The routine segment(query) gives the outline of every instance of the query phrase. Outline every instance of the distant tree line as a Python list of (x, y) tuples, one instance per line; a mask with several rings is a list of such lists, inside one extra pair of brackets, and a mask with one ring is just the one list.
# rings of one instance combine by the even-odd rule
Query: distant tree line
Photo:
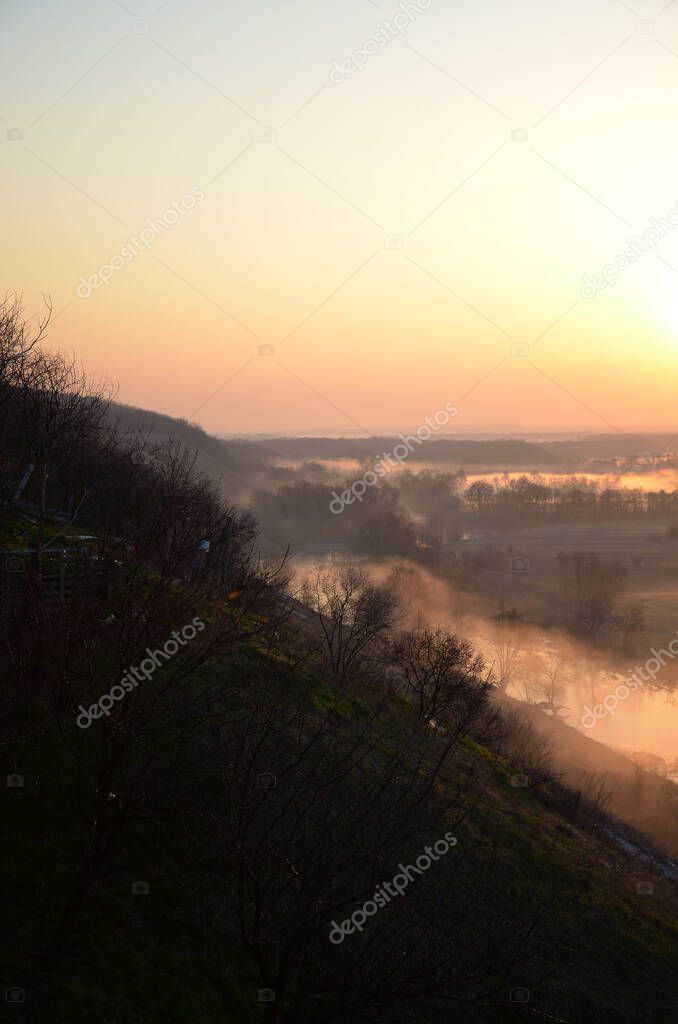
[(477, 480), (470, 484), (463, 493), (463, 503), (475, 521), (489, 525), (501, 526), (528, 525), (565, 520), (601, 521), (650, 517), (669, 517), (678, 514), (678, 491), (653, 491), (636, 488), (607, 488), (600, 490), (577, 480), (551, 485), (531, 476), (524, 475), (496, 485), (486, 480)]

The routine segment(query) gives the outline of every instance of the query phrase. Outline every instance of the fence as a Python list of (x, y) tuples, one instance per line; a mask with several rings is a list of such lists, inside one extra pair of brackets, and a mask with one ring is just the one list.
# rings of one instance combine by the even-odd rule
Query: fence
[(0, 606), (6, 614), (21, 615), (29, 604), (37, 606), (49, 613), (72, 603), (76, 596), (94, 596), (102, 591), (106, 575), (103, 560), (95, 555), (88, 547), (38, 551), (34, 549), (0, 550)]

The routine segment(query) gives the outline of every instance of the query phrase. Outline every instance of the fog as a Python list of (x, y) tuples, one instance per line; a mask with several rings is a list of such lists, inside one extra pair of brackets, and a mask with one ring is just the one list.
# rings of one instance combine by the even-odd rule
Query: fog
[[(671, 468), (642, 472), (621, 471), (616, 473), (606, 473), (578, 472), (574, 474), (559, 473), (537, 474), (527, 474), (530, 479), (538, 479), (547, 486), (561, 487), (575, 482), (577, 486), (588, 486), (598, 491), (610, 488), (623, 488), (653, 491), (674, 491), (678, 486), (678, 470)], [(524, 472), (514, 472), (504, 473), (476, 473), (468, 474), (467, 479), (470, 484), (478, 480), (483, 480), (499, 487), (505, 479), (516, 480), (526, 475)]]
[[(335, 515), (329, 508), (333, 496), (343, 494), (374, 465), (380, 451), (393, 451), (394, 439), (340, 440), (306, 438), (269, 440), (261, 444), (238, 443), (236, 464), (247, 500), (262, 525), (262, 547), (272, 553), (291, 546), (291, 566), (299, 584), (319, 562), (359, 562), (376, 582), (397, 591), (400, 607), (397, 629), (437, 626), (470, 640), (484, 659), (486, 673), (496, 682), (496, 701), (512, 706), (549, 740), (552, 770), (573, 788), (589, 789), (593, 778), (603, 779), (612, 812), (645, 832), (667, 852), (678, 852), (678, 660), (670, 659), (626, 698), (628, 680), (676, 636), (670, 587), (678, 568), (678, 470), (665, 459), (622, 460), (609, 441), (527, 446), (532, 464), (516, 465), (522, 448), (503, 449), (477, 442), (443, 442), (433, 454), (419, 449), (401, 465), (390, 464), (386, 476)], [(584, 596), (609, 608), (605, 626), (576, 621), (576, 596), (564, 590), (570, 555), (597, 560), (592, 587)], [(514, 555), (529, 556), (529, 575), (512, 572)], [(617, 627), (624, 616), (637, 624), (626, 632)], [(572, 562), (571, 583), (578, 571)]]
[[(518, 623), (503, 626), (490, 615), (487, 600), (454, 586), (423, 567), (402, 559), (351, 559), (367, 571), (374, 582), (394, 589), (400, 603), (396, 628), (439, 627), (469, 639), (484, 657), (487, 675), (498, 676), (498, 645), (518, 650), (520, 661), (503, 693), (496, 691), (500, 704), (511, 698), (537, 732), (548, 739), (552, 770), (573, 788), (591, 789), (594, 779), (602, 779), (611, 812), (645, 833), (670, 856), (678, 854), (678, 691), (672, 688), (678, 675), (678, 665), (670, 662), (650, 681), (626, 700), (620, 700), (614, 713), (595, 721), (590, 729), (581, 724), (586, 708), (593, 708), (627, 678), (628, 672), (651, 657), (651, 650), (635, 659), (624, 658), (579, 641), (562, 631)], [(293, 559), (298, 582), (312, 574), (319, 560), (305, 556)], [(341, 556), (329, 555), (323, 563), (341, 563)], [(560, 709), (537, 707), (550, 699)]]
[[(484, 658), (488, 669), (496, 672), (497, 656), (492, 643), (507, 642), (522, 653), (522, 661), (507, 687), (508, 695), (531, 705), (543, 699), (543, 682), (539, 681), (540, 671), (548, 668), (547, 660), (557, 658), (562, 664), (556, 686), (559, 700), (566, 708), (558, 717), (582, 733), (619, 750), (650, 753), (669, 760), (678, 760), (678, 691), (673, 688), (678, 680), (678, 661), (670, 662), (640, 689), (618, 704), (616, 711), (597, 721), (590, 729), (580, 723), (586, 708), (595, 706), (627, 679), (628, 673), (652, 655), (649, 648), (644, 658), (623, 658), (583, 643), (562, 632), (518, 623), (503, 627), (491, 618), (483, 598), (454, 587), (422, 567), (401, 559), (372, 560), (353, 559), (367, 570), (376, 583), (395, 585), (401, 606), (399, 624), (403, 628), (416, 628), (423, 625), (455, 632), (470, 639)], [(309, 556), (293, 560), (298, 579), (306, 578), (319, 562)], [(328, 556), (328, 561), (337, 561), (337, 556)]]

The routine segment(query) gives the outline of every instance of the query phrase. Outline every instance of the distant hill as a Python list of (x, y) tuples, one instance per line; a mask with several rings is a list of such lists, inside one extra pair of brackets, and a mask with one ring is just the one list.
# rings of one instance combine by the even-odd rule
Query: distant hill
[[(199, 453), (201, 467), (213, 480), (222, 477), (230, 483), (231, 489), (244, 494), (256, 478), (257, 485), (274, 483), (273, 479), (264, 482), (261, 478), (273, 462), (278, 467), (281, 461), (333, 460), (350, 459), (361, 461), (376, 458), (385, 452), (391, 452), (399, 440), (398, 435), (379, 435), (365, 438), (345, 437), (283, 437), (260, 439), (217, 438), (188, 420), (152, 411), (114, 403), (108, 417), (124, 430), (137, 431), (149, 436), (149, 443), (161, 443), (171, 437), (179, 440)], [(654, 434), (627, 434), (619, 432), (566, 439), (533, 441), (516, 438), (438, 438), (416, 446), (408, 457), (408, 463), (437, 463), (450, 469), (471, 468), (501, 471), (508, 470), (576, 471), (584, 469), (592, 461), (636, 456), (641, 453), (659, 453), (678, 449), (678, 436)]]
[[(398, 435), (384, 435), (365, 438), (285, 437), (262, 440), (221, 440), (184, 419), (116, 403), (112, 405), (110, 415), (123, 429), (150, 432), (156, 438), (172, 436), (234, 470), (243, 459), (258, 462), (272, 457), (337, 459), (346, 458), (363, 459), (391, 449), (400, 441)], [(415, 447), (409, 458), (413, 461), (441, 462), (465, 464), (495, 464), (502, 467), (513, 466), (551, 465), (560, 462), (560, 456), (547, 449), (551, 446), (520, 440), (473, 440), (440, 438)]]
[(575, 440), (565, 440), (545, 441), (541, 447), (557, 460), (564, 461), (570, 460), (579, 463), (594, 458), (598, 459), (633, 456), (643, 453), (660, 454), (666, 452), (678, 452), (678, 434), (637, 434), (621, 432), (616, 433), (585, 436)]
[[(408, 457), (408, 461), (419, 461), (449, 463), (461, 465), (495, 465), (502, 468), (553, 465), (560, 461), (559, 457), (545, 450), (541, 445), (520, 440), (456, 440), (443, 438), (429, 441), (415, 448)], [(289, 457), (335, 459), (372, 457), (385, 451), (391, 451), (399, 441), (398, 435), (369, 437), (364, 439), (320, 438), (281, 438), (264, 442), (242, 442)]]
[(218, 460), (222, 459), (224, 455), (223, 443), (195, 424), (189, 423), (185, 418), (177, 418), (157, 412), (117, 403), (112, 403), (109, 412), (109, 420), (119, 425), (123, 431), (148, 433), (156, 439), (171, 436), (181, 440), (188, 446), (210, 455)]

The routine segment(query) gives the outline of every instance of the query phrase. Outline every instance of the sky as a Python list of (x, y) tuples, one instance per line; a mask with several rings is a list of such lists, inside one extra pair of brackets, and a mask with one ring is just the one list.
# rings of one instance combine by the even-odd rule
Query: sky
[(678, 3), (665, 0), (524, 0), (518, 3), (366, 0), (229, 3), (222, 0), (59, 0), (0, 0), (0, 173), (4, 194), (0, 266), (3, 289), (22, 293), (28, 315), (38, 317), (46, 293), (54, 305), (47, 345), (75, 355), (94, 377), (117, 383), (119, 401), (187, 418), (216, 433), (375, 432), (390, 426), (413, 428), (452, 402), (455, 430), (510, 423), (527, 430), (578, 424), (597, 431), (678, 424), (674, 400), (678, 346), (678, 139), (674, 115), (678, 76)]

